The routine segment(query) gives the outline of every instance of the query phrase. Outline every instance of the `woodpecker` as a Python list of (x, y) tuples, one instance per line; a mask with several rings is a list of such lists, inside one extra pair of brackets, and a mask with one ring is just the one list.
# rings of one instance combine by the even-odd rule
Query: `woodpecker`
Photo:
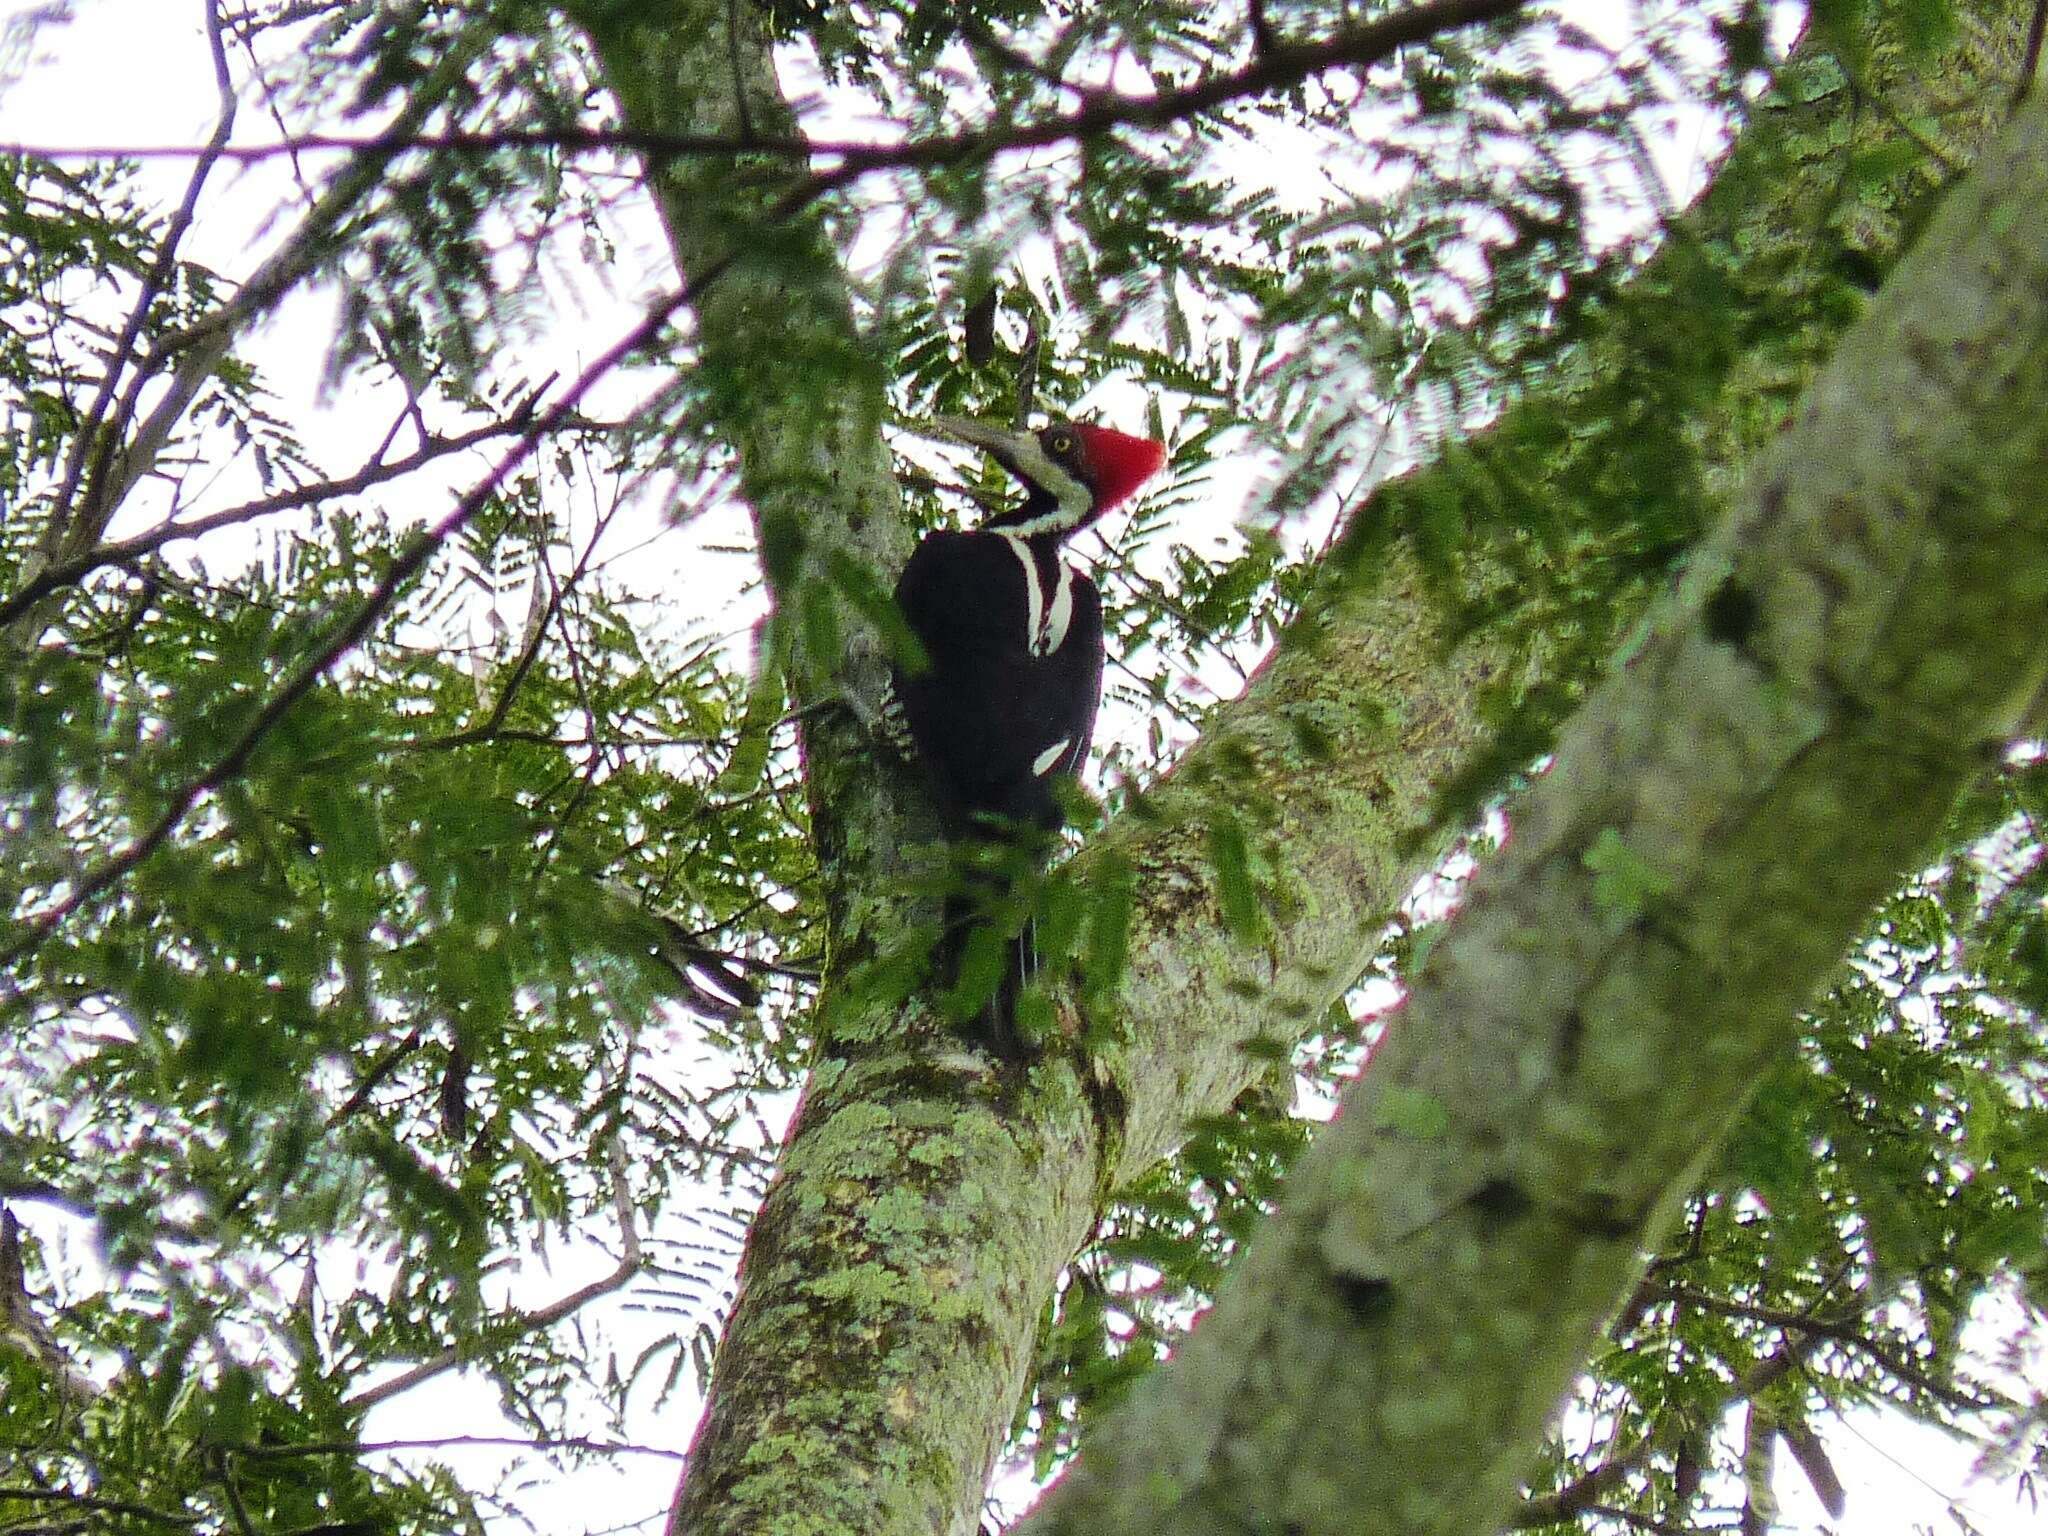
[[(1034, 433), (1014, 432), (959, 418), (938, 418), (937, 430), (985, 450), (1022, 484), (1024, 500), (969, 531), (936, 530), (919, 542), (895, 589), (896, 604), (925, 652), (922, 670), (895, 670), (883, 706), (883, 725), (900, 752), (924, 767), (950, 839), (1024, 839), (1046, 855), (1064, 818), (1056, 785), (1079, 772), (1089, 748), (1099, 700), (1104, 654), (1101, 602), (1096, 586), (1061, 558), (1060, 543), (1126, 499), (1166, 462), (1164, 445), (1103, 427), (1059, 420)], [(1004, 1055), (1023, 1055), (1011, 1020), (983, 1020), (987, 1043)], [(947, 925), (955, 962), (971, 902), (949, 905)], [(999, 998), (997, 1012), (1005, 1015), (1014, 996)], [(1031, 963), (1020, 947), (1018, 974)]]

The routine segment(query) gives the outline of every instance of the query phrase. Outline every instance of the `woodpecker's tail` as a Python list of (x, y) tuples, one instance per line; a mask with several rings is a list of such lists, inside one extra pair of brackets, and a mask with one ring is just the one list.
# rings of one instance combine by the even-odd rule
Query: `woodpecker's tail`
[(1006, 1064), (1021, 1065), (1036, 1061), (1042, 1053), (1039, 1043), (1025, 1034), (1018, 1020), (1018, 1002), (1025, 988), (1035, 980), (1039, 968), (1032, 921), (1027, 917), (1020, 931), (1006, 935), (992, 919), (988, 903), (973, 894), (951, 897), (945, 907), (937, 977), (948, 1005), (956, 1009), (962, 1035)]

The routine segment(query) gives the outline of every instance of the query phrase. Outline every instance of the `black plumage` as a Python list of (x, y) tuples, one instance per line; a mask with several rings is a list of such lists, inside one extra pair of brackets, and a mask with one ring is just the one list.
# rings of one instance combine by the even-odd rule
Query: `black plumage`
[[(1064, 565), (1052, 534), (1030, 538), (981, 530), (933, 533), (918, 546), (895, 592), (900, 611), (925, 648), (928, 665), (921, 673), (895, 679), (897, 697), (916, 754), (927, 769), (950, 836), (962, 836), (991, 816), (1053, 832), (1063, 821), (1054, 786), (1060, 776), (1076, 774), (1087, 756), (1098, 706), (1104, 657), (1100, 596), (1094, 582)], [(1035, 567), (1027, 582), (1024, 560)]]

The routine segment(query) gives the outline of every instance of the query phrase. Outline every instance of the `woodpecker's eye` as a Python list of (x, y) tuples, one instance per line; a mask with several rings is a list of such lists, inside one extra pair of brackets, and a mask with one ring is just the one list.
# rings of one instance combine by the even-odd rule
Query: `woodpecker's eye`
[(1054, 455), (1064, 457), (1069, 455), (1074, 451), (1075, 441), (1071, 432), (1061, 429), (1051, 433), (1049, 440), (1049, 451)]

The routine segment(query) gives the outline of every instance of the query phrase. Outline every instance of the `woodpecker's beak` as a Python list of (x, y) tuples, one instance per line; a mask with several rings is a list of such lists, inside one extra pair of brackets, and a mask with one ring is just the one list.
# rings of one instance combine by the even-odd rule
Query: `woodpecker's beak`
[(1024, 486), (1040, 489), (1056, 499), (1075, 526), (1086, 520), (1091, 511), (1092, 492), (1066, 470), (1049, 458), (1036, 433), (999, 427), (971, 418), (942, 415), (931, 418), (932, 432), (983, 449)]
[(930, 434), (978, 447), (991, 455), (1014, 476), (1031, 484), (1041, 483), (1039, 476), (1031, 470), (1045, 461), (1043, 451), (1034, 435), (1003, 428), (972, 418), (939, 414), (929, 419)]

